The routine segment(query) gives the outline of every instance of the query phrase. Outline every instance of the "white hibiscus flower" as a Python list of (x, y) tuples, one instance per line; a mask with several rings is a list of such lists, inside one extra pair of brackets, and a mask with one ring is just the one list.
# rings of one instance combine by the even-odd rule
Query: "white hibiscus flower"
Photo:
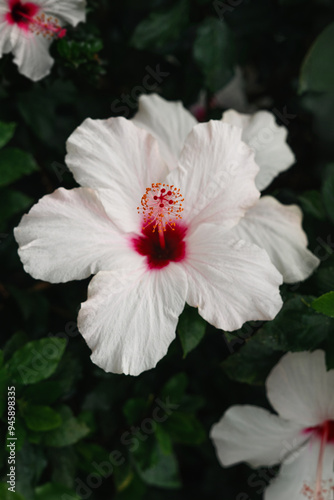
[[(22, 220), (15, 233), (21, 259), (27, 272), (36, 278), (56, 283), (83, 278), (96, 274), (89, 287), (87, 301), (82, 305), (78, 320), (79, 329), (92, 351), (92, 361), (107, 371), (136, 375), (153, 367), (165, 354), (175, 335), (178, 318), (186, 303), (197, 308), (202, 317), (218, 328), (232, 331), (239, 328), (248, 320), (268, 320), (274, 318), (282, 304), (279, 291), (282, 278), (263, 249), (243, 240), (229, 237), (229, 230), (260, 197), (254, 181), (258, 171), (253, 152), (241, 139), (241, 129), (219, 121), (196, 125), (190, 115), (181, 114), (181, 120), (173, 113), (165, 119), (174, 127), (168, 145), (162, 144), (162, 157), (155, 137), (132, 121), (120, 118), (105, 120), (87, 120), (74, 131), (67, 144), (67, 163), (76, 180), (83, 187), (70, 190), (61, 188), (41, 199)], [(195, 125), (181, 147), (178, 141), (189, 121)], [(157, 128), (164, 124), (161, 120), (156, 123)], [(178, 158), (171, 155), (176, 149)]]
[[(293, 283), (304, 280), (311, 275), (320, 262), (307, 248), (307, 238), (302, 228), (302, 213), (299, 207), (295, 205), (284, 206), (271, 196), (262, 196), (245, 214), (238, 224), (232, 230), (230, 235), (254, 243), (267, 251), (273, 263), (281, 273), (286, 283)], [(255, 160), (260, 169), (256, 179), (256, 185), (259, 190), (264, 190), (279, 173), (289, 168), (295, 161), (294, 155), (286, 142), (287, 132), (286, 127), (277, 125), (273, 115), (266, 111), (260, 111), (251, 115), (241, 114), (232, 110), (224, 113), (221, 121), (240, 127), (242, 131), (242, 140), (252, 147), (255, 152)], [(158, 139), (162, 154), (171, 168), (175, 165), (182, 149), (187, 135), (198, 121), (179, 103), (166, 101), (157, 95), (141, 95), (139, 102), (139, 111), (134, 119), (135, 123), (149, 131)]]
[(54, 61), (49, 53), (49, 46), (55, 37), (63, 37), (67, 31), (62, 27), (65, 22), (75, 26), (80, 22), (85, 20), (85, 0), (35, 0), (31, 1), (21, 0), (0, 0), (0, 56), (11, 51), (14, 55), (14, 62), (18, 66), (20, 73), (32, 80), (37, 81), (48, 75)]
[(334, 370), (326, 371), (324, 351), (318, 350), (314, 352), (289, 353), (283, 357), (271, 372), (266, 382), (267, 396), (273, 408), (278, 412), (277, 416), (264, 409), (252, 406), (234, 406), (227, 411), (220, 422), (213, 426), (211, 434), (220, 462), (224, 466), (229, 466), (245, 460), (253, 467), (270, 466), (282, 463), (278, 477), (271, 482), (264, 495), (265, 500), (332, 500), (334, 496), (334, 474), (333, 470), (334, 458)]

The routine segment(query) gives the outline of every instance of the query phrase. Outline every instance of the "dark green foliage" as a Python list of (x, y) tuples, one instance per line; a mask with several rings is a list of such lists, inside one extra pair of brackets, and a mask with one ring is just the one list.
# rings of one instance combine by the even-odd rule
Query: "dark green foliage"
[[(68, 29), (66, 37), (53, 43), (50, 50), (56, 61), (50, 76), (35, 84), (19, 74), (9, 54), (0, 59), (0, 322), (1, 326), (0, 379), (0, 500), (197, 500), (237, 499), (258, 500), (263, 496), (248, 482), (252, 471), (246, 466), (224, 469), (219, 465), (209, 437), (211, 427), (233, 403), (266, 406), (264, 381), (275, 364), (287, 351), (325, 349), (328, 368), (334, 369), (334, 140), (334, 84), (333, 61), (334, 6), (331, 1), (282, 0), (276, 1), (147, 0), (103, 1), (89, 0), (87, 23)], [(251, 322), (236, 332), (222, 332), (207, 324), (199, 315), (197, 309), (186, 306), (178, 322), (176, 338), (157, 367), (136, 377), (107, 374), (90, 362), (90, 352), (75, 325), (80, 304), (86, 299), (88, 280), (55, 285), (35, 280), (23, 271), (12, 230), (36, 201), (61, 186), (70, 189), (77, 185), (64, 163), (66, 139), (86, 117), (103, 119), (120, 114), (129, 118), (136, 112), (139, 93), (157, 91), (166, 99), (182, 101), (187, 108), (196, 102), (202, 92), (202, 118), (219, 120), (224, 109), (213, 94), (231, 82), (236, 72), (242, 74), (245, 99), (252, 108), (273, 110), (278, 123), (288, 128), (288, 140), (296, 156), (296, 164), (277, 178), (265, 193), (276, 196), (282, 203), (297, 203), (303, 211), (303, 225), (309, 240), (309, 248), (318, 256), (321, 265), (305, 283), (281, 286), (285, 306), (271, 323)], [(7, 492), (7, 387), (16, 386), (16, 493)], [(145, 83), (153, 70), (164, 75), (149, 79), (150, 89)]]
[(209, 18), (198, 28), (197, 36), (194, 45), (194, 58), (204, 75), (204, 79), (205, 85), (210, 91), (215, 92), (219, 90), (226, 85), (233, 75), (236, 62), (234, 41), (232, 33), (227, 24), (215, 18)]

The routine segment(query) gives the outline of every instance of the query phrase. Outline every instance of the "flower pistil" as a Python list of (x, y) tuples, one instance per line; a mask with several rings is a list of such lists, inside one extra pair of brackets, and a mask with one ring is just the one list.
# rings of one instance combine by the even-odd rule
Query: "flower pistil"
[(152, 231), (154, 232), (158, 229), (160, 245), (163, 250), (165, 247), (165, 241), (164, 234), (167, 226), (174, 231), (176, 219), (182, 219), (181, 213), (183, 210), (182, 203), (184, 199), (180, 193), (180, 189), (168, 184), (156, 183), (152, 183), (151, 187), (146, 188), (146, 191), (141, 200), (141, 207), (137, 207), (138, 213), (143, 215), (143, 220), (144, 222), (143, 229), (145, 229), (152, 224)]

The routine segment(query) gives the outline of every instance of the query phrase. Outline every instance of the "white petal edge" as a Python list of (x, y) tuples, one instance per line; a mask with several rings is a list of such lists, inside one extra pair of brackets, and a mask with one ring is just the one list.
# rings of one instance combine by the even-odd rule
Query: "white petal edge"
[(126, 239), (117, 230), (107, 215), (97, 193), (92, 190), (84, 188), (78, 188), (70, 190), (60, 188), (53, 193), (45, 196), (22, 218), (19, 225), (14, 231), (15, 238), (19, 245), (19, 255), (26, 271), (35, 278), (55, 283), (86, 278), (102, 269), (107, 270), (117, 269), (121, 265), (140, 265), (143, 259), (134, 252)]
[[(66, 161), (76, 180), (80, 185), (97, 189), (101, 188), (100, 194), (106, 210), (110, 215), (122, 231), (137, 231), (140, 227), (141, 220), (137, 213), (137, 209), (146, 190), (152, 183), (163, 181), (168, 172), (167, 164), (161, 159), (157, 141), (147, 132), (135, 126), (130, 120), (121, 117), (104, 120), (97, 120), (87, 119), (72, 133), (67, 142), (67, 152)], [(119, 214), (117, 221), (115, 216)]]
[(189, 285), (188, 289), (187, 302), (190, 306), (198, 307), (199, 313), (204, 319), (217, 328), (230, 331), (240, 328), (246, 321), (255, 320), (266, 320), (273, 319), (282, 307), (282, 301), (279, 291), (279, 286), (282, 282), (282, 277), (273, 265), (265, 251), (254, 245), (242, 240), (236, 241), (227, 240), (222, 230), (214, 225), (208, 224), (203, 224), (187, 237), (187, 249), (186, 260), (182, 264), (187, 273)]
[(317, 350), (312, 352), (289, 353), (282, 357), (278, 364), (273, 369), (266, 380), (267, 396), (273, 407), (281, 417), (295, 422), (302, 423), (305, 427), (318, 425), (329, 419), (334, 419), (334, 370), (326, 371), (325, 356), (324, 351)]
[(299, 207), (295, 205), (284, 206), (271, 196), (264, 196), (252, 207), (247, 211), (245, 215), (236, 226), (234, 226), (229, 234), (232, 237), (244, 239), (264, 248), (270, 257), (273, 263), (283, 276), (284, 282), (291, 283), (302, 281), (309, 277), (320, 263), (319, 259), (307, 249), (307, 238), (305, 233), (302, 228), (302, 213)]
[(315, 441), (311, 440), (295, 454), (294, 460), (287, 460), (282, 466), (277, 478), (273, 480), (265, 492), (264, 497), (265, 500), (311, 500), (315, 499), (320, 500), (332, 500), (334, 493), (334, 477), (333, 473), (334, 453), (334, 445), (327, 445), (325, 451), (323, 459), (322, 482), (322, 488), (326, 491), (323, 491), (321, 496), (316, 495), (316, 478), (320, 447), (320, 440)]
[(267, 111), (259, 111), (253, 114), (243, 114), (233, 110), (228, 110), (223, 115), (222, 121), (242, 128), (242, 138), (255, 152), (255, 161), (259, 165), (260, 170), (256, 178), (256, 183), (257, 187), (260, 191), (266, 188), (278, 174), (288, 169), (295, 161), (295, 157), (290, 147), (286, 142), (287, 130), (284, 126), (278, 126), (275, 121), (274, 115)]
[(184, 308), (187, 284), (185, 275), (181, 267), (171, 263), (164, 269), (149, 271), (145, 265), (140, 269), (133, 271), (123, 269), (113, 272), (100, 272), (94, 277), (89, 286), (87, 301), (82, 304), (78, 318), (78, 328), (92, 351), (91, 360), (107, 372), (137, 375), (144, 371), (155, 367), (158, 361), (165, 355), (170, 344), (175, 337), (175, 331), (179, 316)]
[(254, 181), (258, 168), (254, 160), (254, 154), (248, 146), (241, 141), (241, 128), (213, 120), (207, 123), (196, 125), (188, 136), (181, 154), (178, 168), (174, 169), (167, 177), (167, 182), (181, 189), (181, 193), (184, 197), (184, 211), (182, 215), (185, 221), (197, 225), (202, 222), (215, 223), (228, 229), (237, 223), (245, 213), (260, 197)]
[(60, 18), (61, 20), (66, 22), (76, 27), (78, 23), (85, 21), (86, 17), (86, 0), (37, 0), (36, 3), (41, 6), (42, 10), (47, 13)]
[(177, 166), (178, 160), (185, 141), (188, 135), (197, 122), (190, 112), (183, 107), (181, 101), (168, 101), (164, 99), (157, 94), (141, 95), (139, 101), (139, 109), (132, 121), (135, 125), (148, 131), (158, 140), (160, 150), (163, 157), (171, 170)]
[(248, 462), (252, 467), (271, 466), (282, 462), (285, 457), (291, 453), (291, 446), (299, 447), (306, 439), (301, 433), (302, 428), (297, 424), (286, 421), (264, 409), (258, 407), (245, 405), (237, 405), (228, 409), (220, 421), (212, 427), (210, 436), (214, 443), (217, 454), (222, 465), (226, 467), (241, 462)]

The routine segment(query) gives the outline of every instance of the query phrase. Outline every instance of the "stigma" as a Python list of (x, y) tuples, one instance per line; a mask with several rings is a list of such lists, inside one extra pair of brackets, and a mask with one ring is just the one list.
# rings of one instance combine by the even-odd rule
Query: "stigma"
[(174, 229), (176, 220), (182, 219), (181, 213), (183, 210), (182, 204), (184, 200), (180, 192), (180, 189), (168, 184), (156, 183), (152, 183), (151, 187), (146, 188), (146, 191), (141, 200), (141, 207), (137, 207), (138, 213), (143, 215), (143, 230), (150, 226), (152, 227), (152, 231), (155, 232), (157, 228), (159, 232), (166, 232), (167, 225), (172, 230)]

